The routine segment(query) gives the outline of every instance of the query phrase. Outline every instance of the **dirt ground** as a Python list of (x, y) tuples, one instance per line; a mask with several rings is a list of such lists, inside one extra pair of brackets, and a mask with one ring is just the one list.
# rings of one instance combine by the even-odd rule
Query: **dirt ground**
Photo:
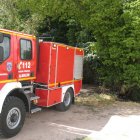
[[(116, 101), (111, 104), (106, 105), (101, 107), (96, 106), (92, 106), (72, 105), (70, 109), (66, 112), (58, 112), (51, 108), (49, 109), (43, 109), (42, 111), (32, 115), (27, 115), (25, 123), (23, 128), (20, 133), (16, 136), (8, 140), (80, 140), (84, 139), (88, 140), (92, 139), (93, 140), (129, 140), (138, 140), (140, 136), (139, 132), (140, 128), (140, 104), (136, 103), (128, 102)], [(86, 90), (84, 89), (81, 91), (89, 92), (87, 91), (91, 89), (90, 88)], [(1, 137), (0, 139), (5, 139)]]

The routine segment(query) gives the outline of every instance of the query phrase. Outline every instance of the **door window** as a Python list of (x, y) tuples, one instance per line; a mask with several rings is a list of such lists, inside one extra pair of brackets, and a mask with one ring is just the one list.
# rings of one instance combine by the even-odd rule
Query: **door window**
[(20, 54), (21, 60), (31, 60), (32, 58), (32, 42), (30, 40), (22, 39), (20, 41)]
[(9, 57), (10, 53), (10, 37), (4, 36), (4, 39), (2, 43), (0, 43), (0, 46), (3, 47), (4, 53), (3, 57), (3, 61), (7, 59)]

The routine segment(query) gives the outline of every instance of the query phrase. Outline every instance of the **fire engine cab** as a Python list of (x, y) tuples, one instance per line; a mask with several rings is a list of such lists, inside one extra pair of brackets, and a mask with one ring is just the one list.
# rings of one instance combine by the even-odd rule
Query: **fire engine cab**
[(38, 39), (34, 36), (4, 29), (0, 29), (0, 130), (2, 134), (6, 137), (11, 137), (17, 134), (21, 129), (24, 123), (26, 112), (33, 113), (41, 110), (41, 107), (46, 107), (55, 106), (57, 110), (64, 111), (68, 110), (70, 106), (74, 101), (74, 97), (79, 94), (82, 84), (83, 60), (84, 53), (82, 49), (61, 44), (52, 42), (47, 42), (43, 41), (38, 43)]

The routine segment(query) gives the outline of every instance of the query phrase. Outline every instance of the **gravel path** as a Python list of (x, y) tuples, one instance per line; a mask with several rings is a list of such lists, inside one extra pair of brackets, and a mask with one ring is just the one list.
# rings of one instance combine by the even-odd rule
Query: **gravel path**
[[(70, 109), (66, 112), (60, 112), (56, 111), (53, 109), (43, 109), (42, 111), (32, 115), (27, 115), (25, 123), (23, 128), (21, 132), (16, 136), (12, 138), (8, 139), (9, 140), (79, 140), (84, 138), (87, 137), (94, 140), (139, 140), (140, 136), (139, 129), (140, 131), (140, 104), (136, 103), (128, 102), (121, 102), (117, 101), (112, 104), (107, 105), (103, 107), (80, 106), (76, 105), (72, 105)], [(1, 137), (0, 139), (5, 139)]]

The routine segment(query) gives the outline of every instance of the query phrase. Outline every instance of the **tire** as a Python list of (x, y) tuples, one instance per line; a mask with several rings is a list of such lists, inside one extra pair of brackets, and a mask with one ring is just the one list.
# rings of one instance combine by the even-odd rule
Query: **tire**
[(67, 111), (70, 107), (72, 103), (73, 95), (73, 91), (69, 88), (66, 92), (64, 96), (63, 102), (56, 105), (56, 109), (59, 111), (63, 111), (61, 112)]
[(8, 138), (15, 136), (21, 129), (23, 126), (25, 118), (26, 113), (25, 106), (22, 100), (18, 98), (13, 96), (8, 96), (10, 97), (7, 97), (5, 101), (3, 106), (2, 111), (0, 118), (0, 130), (2, 135)]

